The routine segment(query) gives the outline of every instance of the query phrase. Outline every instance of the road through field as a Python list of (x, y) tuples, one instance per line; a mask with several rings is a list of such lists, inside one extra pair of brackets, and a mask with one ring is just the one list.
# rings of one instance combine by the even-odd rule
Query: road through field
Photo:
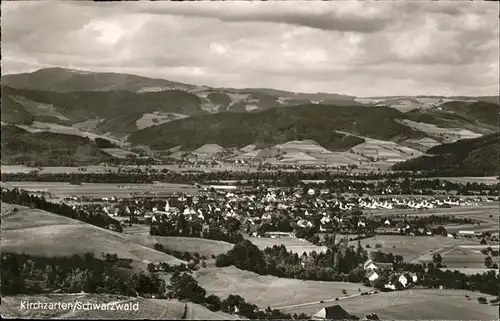
[(434, 254), (438, 253), (443, 257), (450, 252), (456, 249), (459, 245), (455, 245), (453, 246), (445, 247), (441, 247), (428, 253), (426, 253), (416, 258), (409, 263), (414, 264), (420, 263), (423, 261), (432, 261), (432, 258)]
[[(300, 307), (318, 304), (336, 301), (344, 300), (355, 297), (361, 296), (361, 292), (357, 294), (349, 295), (350, 296), (341, 297), (330, 299), (318, 301), (315, 301), (306, 303), (298, 304), (283, 306), (276, 307), (272, 307), (272, 309), (276, 309), (280, 310), (284, 309)], [(376, 291), (371, 291), (367, 293), (373, 294), (377, 292)]]

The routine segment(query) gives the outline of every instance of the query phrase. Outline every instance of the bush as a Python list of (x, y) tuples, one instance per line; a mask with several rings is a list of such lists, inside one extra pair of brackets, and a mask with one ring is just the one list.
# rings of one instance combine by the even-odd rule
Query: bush
[(382, 248), (382, 244), (381, 243), (377, 243), (375, 246), (375, 248)]
[(477, 299), (480, 304), (487, 304), (488, 301), (487, 300), (485, 297), (480, 297)]

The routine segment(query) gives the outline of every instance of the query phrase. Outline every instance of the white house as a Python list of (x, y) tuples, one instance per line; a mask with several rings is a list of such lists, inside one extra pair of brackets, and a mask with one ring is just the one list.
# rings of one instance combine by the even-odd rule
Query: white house
[(408, 279), (403, 275), (401, 275), (398, 279), (398, 280), (405, 288), (408, 284)]
[(373, 270), (369, 270), (371, 271), (367, 274), (367, 278), (372, 282), (378, 279), (379, 277), (379, 275)]
[(379, 268), (374, 264), (374, 263), (371, 259), (367, 260), (364, 264), (364, 266), (363, 264), (365, 270), (375, 270)]

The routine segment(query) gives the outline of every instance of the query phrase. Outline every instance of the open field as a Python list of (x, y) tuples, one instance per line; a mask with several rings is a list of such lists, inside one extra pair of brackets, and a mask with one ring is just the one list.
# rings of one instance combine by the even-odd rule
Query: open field
[(447, 128), (439, 127), (435, 125), (421, 122), (417, 122), (405, 119), (400, 122), (414, 129), (422, 131), (426, 133), (430, 136), (439, 140), (443, 140), (445, 143), (450, 142), (454, 142), (461, 139), (465, 139), (476, 138), (482, 136), (482, 134), (476, 133), (469, 130), (457, 128)]
[[(446, 230), (450, 233), (462, 231), (464, 230), (478, 232), (478, 233), (483, 232), (487, 232), (487, 231), (491, 232), (498, 231), (499, 227), (499, 225), (498, 221), (495, 223), (491, 222), (493, 223), (485, 222), (487, 223), (482, 223), (479, 225), (470, 224), (456, 225), (448, 225), (444, 226)], [(495, 219), (494, 217), (493, 220)]]
[[(500, 183), (499, 182), (496, 176), (490, 176), (488, 177), (437, 177), (432, 179), (446, 180), (451, 182), (463, 184), (472, 183), (480, 183), (488, 185), (492, 185)], [(419, 178), (416, 180), (422, 180), (427, 178)]]
[(286, 246), (287, 250), (300, 255), (304, 252), (308, 253), (314, 251), (318, 253), (328, 250), (326, 246), (317, 246), (305, 240), (293, 237), (273, 238), (265, 238), (249, 237), (246, 238), (262, 250), (268, 247), (271, 247), (275, 245), (279, 246), (282, 244)]
[(494, 218), (499, 216), (499, 207), (498, 203), (492, 202), (490, 203), (485, 202), (477, 204), (479, 206), (466, 206), (446, 208), (439, 208), (419, 210), (409, 209), (383, 209), (367, 210), (364, 212), (368, 215), (378, 215), (382, 216), (397, 215), (410, 215), (419, 216), (442, 215), (450, 215), (468, 217), (482, 220), (491, 221), (490, 214)]
[[(347, 312), (355, 315), (361, 318), (370, 313), (376, 313), (381, 319), (398, 320), (413, 320), (417, 319), (424, 320), (498, 320), (498, 308), (490, 304), (484, 305), (478, 303), (477, 298), (483, 296), (489, 300), (494, 298), (494, 297), (475, 292), (458, 290), (416, 289), (393, 292), (383, 292), (366, 296), (360, 296), (342, 300), (338, 304), (342, 306)], [(315, 313), (324, 307), (336, 304), (332, 302), (327, 303), (296, 307), (287, 308), (283, 305), (271, 306), (278, 308), (287, 313), (304, 313), (311, 315)], [(469, 295), (472, 299), (466, 300), (465, 295)]]
[(172, 251), (187, 252), (192, 254), (197, 253), (209, 257), (212, 255), (218, 255), (226, 252), (232, 249), (234, 245), (228, 242), (190, 237), (167, 237), (143, 235), (130, 235), (125, 236), (135, 243), (143, 245), (152, 248), (157, 243), (161, 244), (164, 248)]
[[(2, 304), (0, 307), (0, 311), (3, 318), (34, 318), (81, 319), (181, 319), (184, 313), (184, 303), (174, 300), (165, 300), (138, 298), (104, 294), (84, 294), (64, 294), (60, 295), (52, 294), (28, 295), (23, 295), (2, 297)], [(21, 309), (21, 301), (52, 303), (58, 302), (71, 304), (77, 301), (85, 303), (103, 304), (114, 303), (138, 303), (138, 307), (137, 311), (132, 310), (128, 311), (108, 310), (94, 310), (88, 311), (82, 310), (72, 311), (72, 309), (64, 310), (39, 310)], [(226, 319), (224, 320), (239, 319), (235, 316), (220, 312), (213, 312), (202, 306), (191, 303), (187, 303), (187, 312), (186, 319)]]
[[(255, 172), (263, 170), (258, 170), (256, 166), (237, 165), (229, 163), (227, 164), (213, 166), (203, 165), (188, 165), (181, 167), (178, 165), (152, 165), (148, 168), (159, 170), (167, 170), (177, 172), (187, 172), (192, 171), (209, 172), (232, 171), (238, 171)], [(96, 173), (117, 172), (118, 168), (117, 166), (107, 166), (94, 165), (90, 166), (70, 167), (43, 167), (38, 173), (52, 173), (56, 174), (61, 173)], [(1, 168), (2, 173), (28, 173), (32, 171), (38, 170), (37, 168), (18, 165), (2, 165)], [(147, 166), (121, 166), (122, 169), (132, 168), (137, 169), (146, 169)], [(84, 167), (85, 171), (79, 169)], [(265, 171), (270, 171), (266, 169)]]
[[(467, 275), (482, 274), (492, 270), (493, 269), (481, 268), (442, 268), (440, 269), (444, 271), (448, 269), (454, 271), (456, 270)], [(499, 271), (497, 270), (495, 270), (498, 275)]]
[(116, 253), (120, 258), (131, 259), (137, 263), (145, 264), (160, 261), (172, 264), (179, 264), (184, 262), (169, 255), (132, 242), (122, 234), (98, 227), (76, 220), (44, 211), (31, 209), (25, 207), (15, 206), (20, 210), (16, 212), (2, 213), (2, 234), (1, 251), (47, 256), (70, 256), (74, 254), (83, 254), (87, 252), (93, 252), (95, 257), (100, 257), (101, 253)]
[[(482, 269), (486, 269), (484, 262), (487, 256), (482, 253), (481, 254), (481, 250), (489, 247), (498, 250), (499, 247), (498, 244), (493, 244), (489, 245), (459, 245), (448, 250), (443, 253), (443, 265), (452, 270), (457, 269), (469, 269), (475, 270)], [(493, 257), (493, 262), (498, 262), (498, 258)], [(468, 271), (471, 273), (472, 271)]]
[[(381, 251), (385, 253), (391, 253), (394, 255), (402, 255), (405, 262), (406, 261), (420, 260), (419, 258), (426, 255), (431, 252), (439, 250), (446, 247), (451, 247), (462, 244), (479, 244), (479, 242), (475, 240), (466, 240), (450, 238), (439, 236), (410, 236), (388, 235), (378, 235), (374, 237), (360, 240), (362, 247), (370, 251)], [(356, 245), (358, 241), (351, 241), (349, 244)], [(381, 245), (381, 248), (376, 248), (377, 243)], [(371, 246), (367, 249), (366, 245)]]
[(133, 156), (138, 157), (139, 155), (130, 151), (118, 148), (101, 148), (102, 151), (116, 158), (123, 159), (127, 158), (129, 156)]
[(176, 113), (168, 113), (155, 112), (151, 113), (147, 113), (143, 114), (141, 118), (136, 121), (136, 127), (140, 130), (149, 127), (162, 124), (171, 121), (188, 117), (187, 115)]
[(84, 131), (74, 127), (67, 126), (51, 123), (46, 123), (34, 121), (32, 125), (16, 125), (19, 127), (31, 132), (40, 132), (47, 131), (55, 133), (63, 134), (74, 135), (82, 137), (86, 137), (93, 140), (96, 138), (102, 138), (107, 140), (119, 146), (125, 146), (129, 143), (106, 136)]
[(356, 147), (351, 148), (351, 151), (364, 157), (370, 157), (389, 162), (394, 163), (406, 160), (414, 157), (421, 156), (422, 152), (403, 146), (393, 142), (387, 141), (378, 140), (370, 139), (365, 138), (366, 142), (355, 146)]
[(240, 270), (232, 266), (223, 268), (208, 268), (199, 270), (194, 273), (194, 277), (198, 280), (199, 284), (206, 289), (209, 294), (214, 294), (219, 295), (222, 299), (226, 297), (230, 294), (240, 295), (247, 301), (255, 304), (262, 308), (269, 306), (288, 305), (298, 304), (315, 300), (326, 300), (343, 296), (342, 290), (346, 290), (348, 295), (358, 293), (358, 288), (362, 291), (368, 291), (373, 290), (360, 284), (344, 282), (305, 281), (293, 279), (280, 278), (272, 276), (262, 276), (252, 272)]
[(122, 226), (123, 228), (122, 234), (130, 234), (144, 236), (148, 236), (150, 231), (150, 226), (145, 224), (132, 224), (132, 226), (129, 226), (129, 224), (125, 224)]
[[(75, 173), (98, 173), (117, 172), (118, 168), (116, 167), (112, 167), (96, 165), (79, 167), (44, 167), (40, 169), (33, 167), (28, 167), (20, 165), (1, 165), (1, 172), (6, 174), (23, 173), (29, 173), (33, 171), (37, 171), (41, 174), (46, 174), (50, 173), (53, 174), (57, 174), (68, 173), (66, 174)], [(81, 168), (85, 168), (85, 171), (81, 171)]]
[(123, 198), (132, 197), (134, 193), (147, 193), (147, 192), (160, 194), (178, 192), (193, 193), (197, 190), (194, 186), (186, 184), (172, 184), (168, 183), (148, 184), (124, 184), (102, 183), (83, 183), (80, 185), (73, 185), (69, 183), (55, 182), (2, 182), (1, 185), (7, 188), (18, 188), (33, 192), (38, 191), (50, 192), (58, 197), (77, 196), (81, 196), (110, 197), (114, 196)]

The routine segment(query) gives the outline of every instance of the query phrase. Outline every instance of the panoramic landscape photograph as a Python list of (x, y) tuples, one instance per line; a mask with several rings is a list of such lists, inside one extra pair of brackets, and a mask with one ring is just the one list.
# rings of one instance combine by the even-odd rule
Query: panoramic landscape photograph
[(196, 1), (192, 2), (140, 1), (2, 1), (1, 6), (1, 295), (0, 314), (3, 319), (16, 319), (359, 320), (499, 320), (499, 269), (500, 33), (498, 1)]

